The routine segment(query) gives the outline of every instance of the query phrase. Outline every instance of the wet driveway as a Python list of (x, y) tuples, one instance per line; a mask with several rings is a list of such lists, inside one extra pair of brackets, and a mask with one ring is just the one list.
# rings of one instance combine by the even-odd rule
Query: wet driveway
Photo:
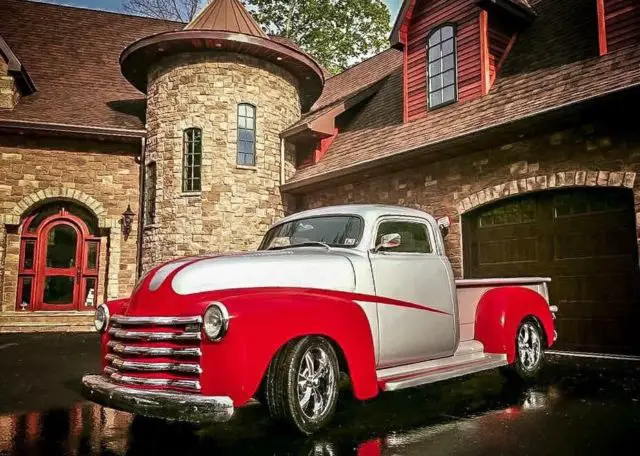
[(617, 451), (635, 455), (640, 442), (640, 363), (556, 357), (550, 358), (540, 382), (531, 388), (508, 385), (497, 372), (489, 372), (450, 382), (387, 394), (366, 403), (344, 400), (330, 428), (313, 437), (301, 438), (284, 433), (269, 423), (265, 408), (255, 405), (239, 411), (232, 421), (225, 425), (198, 426), (141, 418), (88, 403), (79, 396), (79, 379), (84, 372), (96, 372), (99, 368), (97, 335), (0, 335), (0, 454), (5, 455), (222, 455), (350, 455), (367, 456), (390, 455), (508, 455), (607, 454)]

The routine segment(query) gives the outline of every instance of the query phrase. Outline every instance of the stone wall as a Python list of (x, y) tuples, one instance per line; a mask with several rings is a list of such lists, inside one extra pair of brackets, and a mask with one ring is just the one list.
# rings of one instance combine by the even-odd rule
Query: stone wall
[(446, 248), (457, 276), (462, 276), (462, 251), (461, 214), (488, 203), (517, 194), (570, 186), (609, 186), (630, 188), (634, 190), (637, 226), (640, 226), (640, 184), (635, 174), (640, 172), (640, 132), (624, 132), (602, 125), (590, 124), (505, 145), (501, 147), (435, 163), (418, 166), (399, 172), (338, 185), (308, 193), (301, 198), (298, 210), (335, 204), (358, 203), (373, 203), (394, 204), (422, 209), (438, 217), (447, 215), (451, 217), (452, 225), (446, 238)]
[(5, 61), (0, 57), (0, 109), (13, 109), (18, 102), (20, 97), (19, 91), (15, 84), (14, 78), (8, 74), (8, 67)]
[[(301, 117), (296, 81), (292, 76), (275, 65), (250, 57), (237, 54), (211, 52), (171, 56), (160, 61), (150, 73), (148, 89), (147, 123), (148, 135), (145, 163), (156, 161), (156, 215), (154, 225), (145, 227), (143, 238), (143, 269), (161, 262), (186, 255), (254, 249), (269, 225), (283, 215), (284, 210), (279, 188), (281, 167), (279, 134)], [(183, 130), (192, 127), (202, 128), (202, 191), (196, 194), (183, 194), (182, 189), (182, 158)], [(250, 103), (256, 107), (256, 167), (236, 166), (237, 120), (238, 103)], [(292, 172), (292, 151), (287, 151), (290, 163), (286, 164), (287, 174)]]
[(139, 165), (134, 158), (139, 154), (140, 144), (111, 143), (77, 139), (48, 138), (2, 135), (0, 141), (0, 301), (2, 311), (15, 310), (19, 249), (19, 223), (34, 207), (51, 201), (66, 200), (86, 207), (98, 217), (102, 238), (101, 247), (98, 302), (129, 294), (136, 280), (137, 252), (137, 218), (133, 225), (133, 231), (126, 242), (122, 237), (120, 218), (129, 203), (135, 212), (138, 206), (139, 190)]

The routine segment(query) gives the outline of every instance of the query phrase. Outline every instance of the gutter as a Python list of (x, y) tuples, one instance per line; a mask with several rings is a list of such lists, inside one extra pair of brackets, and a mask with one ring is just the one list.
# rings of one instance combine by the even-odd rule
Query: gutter
[(393, 160), (423, 148), (441, 145), (485, 132), (498, 127), (505, 126), (521, 121), (529, 119), (545, 114), (571, 107), (578, 104), (604, 97), (627, 90), (640, 87), (640, 82), (620, 88), (614, 89), (595, 95), (586, 97), (531, 113), (515, 119), (504, 122), (498, 122), (450, 137), (445, 139), (407, 148), (386, 156), (367, 160), (343, 167), (342, 168), (318, 174), (302, 180), (290, 182), (281, 186), (281, 191), (286, 192), (300, 189), (325, 181), (381, 166)]
[(126, 129), (98, 127), (86, 125), (79, 125), (41, 122), (17, 120), (0, 119), (0, 128), (46, 132), (51, 132), (88, 135), (104, 137), (123, 138), (133, 138), (137, 139), (146, 137), (146, 129)]

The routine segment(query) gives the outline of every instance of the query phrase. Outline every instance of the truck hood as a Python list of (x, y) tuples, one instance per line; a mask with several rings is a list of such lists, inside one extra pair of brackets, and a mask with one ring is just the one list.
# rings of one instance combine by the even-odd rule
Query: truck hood
[(149, 283), (149, 292), (159, 288), (166, 281), (170, 281), (173, 292), (183, 295), (224, 290), (269, 287), (296, 287), (322, 289), (351, 292), (355, 291), (356, 285), (353, 265), (347, 256), (338, 252), (328, 251), (316, 248), (302, 248), (240, 254), (196, 259), (183, 259), (168, 263), (156, 270)]

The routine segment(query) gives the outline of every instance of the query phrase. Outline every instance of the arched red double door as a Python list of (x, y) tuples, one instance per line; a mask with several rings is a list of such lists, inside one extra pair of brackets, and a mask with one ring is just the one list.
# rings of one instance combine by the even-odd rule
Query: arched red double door
[(97, 235), (97, 225), (94, 217), (84, 209), (69, 205), (53, 204), (36, 211), (24, 220), (21, 229), (21, 245), (17, 302), (17, 310), (67, 311), (72, 310), (87, 310), (95, 305), (97, 294), (100, 239)]

